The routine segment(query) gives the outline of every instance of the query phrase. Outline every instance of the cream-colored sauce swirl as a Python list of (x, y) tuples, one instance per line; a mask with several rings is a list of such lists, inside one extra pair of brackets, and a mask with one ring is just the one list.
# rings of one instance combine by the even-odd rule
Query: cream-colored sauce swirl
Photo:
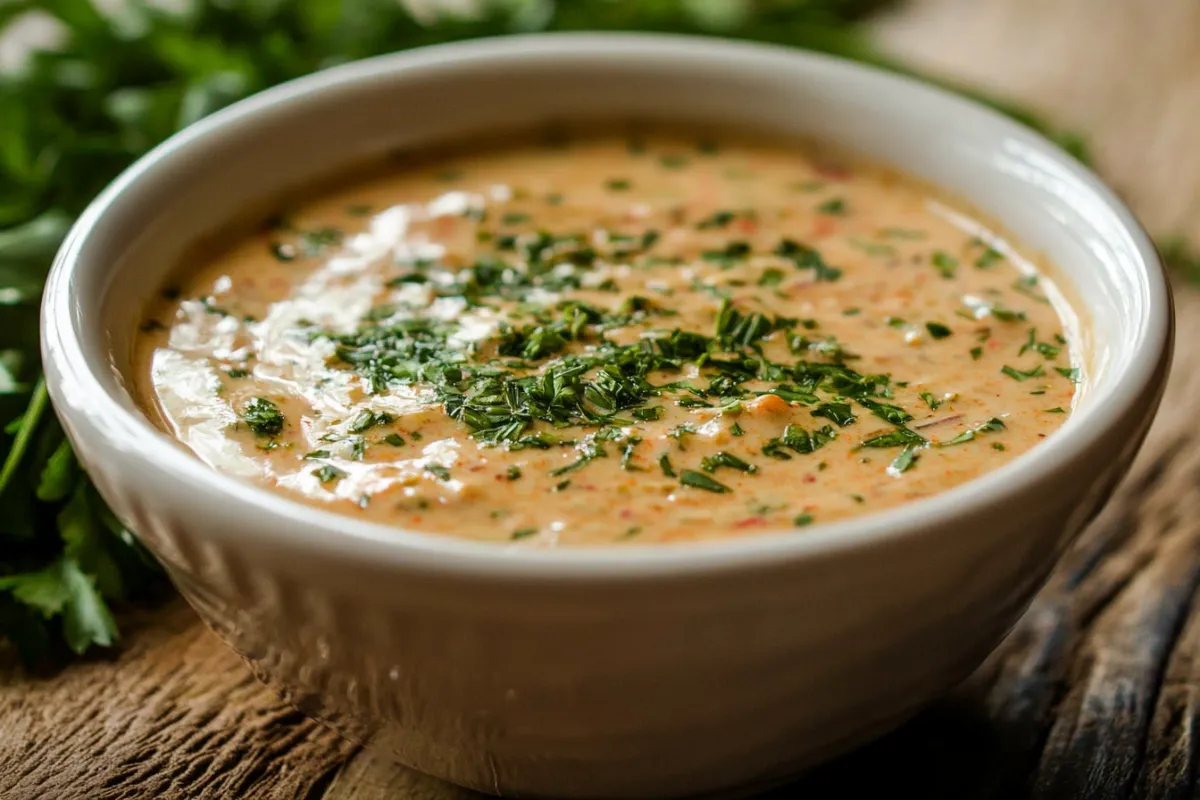
[[(595, 136), (452, 151), (413, 160), (295, 207), (280, 224), (244, 237), (197, 265), (149, 314), (139, 341), (143, 398), (168, 430), (211, 467), (349, 515), (418, 530), (537, 546), (691, 540), (791, 529), (890, 507), (958, 485), (1019, 456), (1059, 426), (1069, 414), (1079, 376), (1060, 315), (1069, 313), (1053, 284), (1010, 242), (917, 182), (818, 151), (733, 137), (716, 144), (670, 133)], [(489, 369), (502, 384), (556, 376), (573, 359), (584, 358), (574, 394), (527, 402), (510, 418), (516, 428), (500, 439), (457, 410), (455, 394), (475, 398)], [(379, 353), (396, 361), (415, 319), (426, 325), (437, 375), (351, 363), (366, 330), (393, 332)], [(278, 433), (247, 422), (247, 410), (262, 400), (282, 416)], [(599, 372), (619, 362), (635, 398), (612, 389)], [(669, 360), (639, 372), (627, 362), (636, 348)], [(676, 353), (679, 334), (697, 334), (706, 355)], [(564, 424), (535, 419), (539, 409)]]

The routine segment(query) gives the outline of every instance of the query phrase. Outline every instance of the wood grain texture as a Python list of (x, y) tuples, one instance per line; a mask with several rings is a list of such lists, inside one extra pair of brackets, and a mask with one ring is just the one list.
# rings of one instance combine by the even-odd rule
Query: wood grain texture
[(78, 664), (51, 678), (24, 677), (14, 665), (4, 668), (0, 697), (0, 799), (9, 800), (138, 800), (145, 798), (259, 798), (274, 800), (320, 797), (353, 748), (336, 735), (282, 703), (258, 683), (237, 657), (218, 642), (180, 600), (152, 615), (126, 621), (126, 628), (135, 631), (117, 660)]
[[(1200, 447), (1200, 288), (1177, 288), (1180, 323), (1175, 367), (1163, 408), (1141, 456), (1110, 506), (1066, 555), (1045, 589), (1003, 645), (969, 681), (898, 731), (768, 796), (816, 798), (911, 795), (923, 798), (1188, 798), (1200, 796)], [(126, 625), (133, 633), (116, 659), (79, 664), (48, 680), (23, 676), (13, 667), (0, 669), (0, 797), (4, 800), (298, 798), (317, 800), (467, 800), (475, 795), (361, 753), (280, 702), (178, 603)], [(904, 57), (1035, 104), (1063, 123), (1089, 132), (1100, 166), (1156, 231), (1189, 230), (1200, 241), (1200, 148), (1193, 145), (1200, 122), (1200, 7), (1192, 0), (911, 0), (904, 13), (878, 25), (880, 40)]]

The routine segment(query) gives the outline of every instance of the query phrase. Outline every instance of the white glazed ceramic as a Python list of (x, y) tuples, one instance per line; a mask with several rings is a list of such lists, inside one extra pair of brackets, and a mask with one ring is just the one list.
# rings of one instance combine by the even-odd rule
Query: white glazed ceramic
[[(116, 181), (80, 219), (57, 259), (44, 296), (44, 352), (50, 393), (72, 441), (104, 498), (165, 564), (179, 588), (217, 633), (299, 708), (421, 770), (491, 793), (557, 797), (659, 797), (718, 792), (775, 781), (894, 725), (968, 674), (1020, 616), (1065, 544), (1093, 517), (1129, 464), (1157, 407), (1170, 355), (1173, 316), (1158, 256), (1132, 216), (1096, 178), (1045, 140), (987, 110), (918, 83), (818, 55), (710, 40), (642, 35), (565, 35), (510, 38), (428, 49), (351, 64), (268, 91), (204, 120), (150, 153)], [(583, 114), (735, 123), (832, 140), (931, 180), (968, 199), (1056, 262), (1088, 317), (1091, 382), (1067, 425), (1030, 453), (974, 482), (902, 508), (807, 530), (700, 544), (533, 552), (388, 528), (321, 511), (216, 474), (150, 425), (128, 393), (132, 333), (142, 305), (166, 280), (186, 245), (248, 205), (368, 155), (447, 136)]]

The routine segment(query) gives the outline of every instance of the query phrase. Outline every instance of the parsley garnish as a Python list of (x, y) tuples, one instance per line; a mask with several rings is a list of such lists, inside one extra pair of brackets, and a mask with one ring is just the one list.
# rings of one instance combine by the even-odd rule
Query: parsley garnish
[(337, 481), (346, 476), (345, 472), (331, 465), (326, 464), (314, 469), (311, 473), (323, 484), (328, 484)]
[(668, 454), (663, 454), (659, 459), (659, 465), (665, 477), (672, 478), (677, 477), (676, 473), (673, 468)]
[(1004, 430), (1006, 426), (1003, 421), (998, 418), (993, 417), (987, 421), (956, 436), (952, 439), (945, 442), (938, 443), (938, 447), (951, 446), (971, 441), (979, 434)]
[(927, 322), (925, 326), (931, 337), (937, 340), (943, 339), (950, 336), (952, 333), (951, 329), (939, 322)]
[(1056, 372), (1074, 382), (1078, 382), (1080, 377), (1080, 372), (1078, 368), (1073, 368), (1055, 367)]
[(245, 407), (242, 414), (242, 419), (250, 430), (257, 436), (272, 437), (281, 433), (285, 425), (286, 420), (283, 414), (275, 403), (265, 398), (255, 396)]
[(842, 269), (828, 265), (817, 250), (790, 239), (783, 239), (774, 250), (774, 254), (783, 258), (791, 260), (798, 269), (813, 269), (815, 280), (830, 282), (838, 280), (842, 274)]
[(702, 230), (706, 229), (725, 228), (736, 218), (735, 212), (722, 210), (714, 213), (697, 223), (696, 227)]
[(715, 493), (728, 493), (732, 491), (729, 487), (713, 479), (701, 472), (690, 470), (683, 470), (680, 476), (680, 484)]
[(889, 473), (897, 476), (909, 470), (915, 463), (919, 457), (917, 454), (919, 447), (915, 444), (908, 444), (891, 463), (888, 468)]
[(846, 214), (847, 208), (844, 199), (840, 198), (834, 198), (820, 204), (817, 208), (818, 213), (826, 215), (840, 216)]
[(720, 451), (712, 455), (702, 458), (701, 469), (705, 472), (711, 473), (722, 467), (734, 469), (738, 471), (752, 474), (758, 471), (757, 467), (725, 451)]
[(1001, 368), (1001, 372), (1011, 378), (1018, 381), (1024, 381), (1031, 378), (1041, 377), (1046, 374), (1040, 364), (1030, 370), (1022, 371), (1006, 365)]
[(936, 268), (943, 278), (950, 279), (955, 277), (956, 270), (959, 264), (959, 260), (943, 251), (937, 251), (932, 255), (931, 264)]
[(856, 418), (849, 403), (837, 402), (828, 402), (820, 405), (811, 412), (812, 416), (826, 418), (831, 420), (840, 426), (845, 426), (855, 422)]
[(927, 442), (921, 435), (905, 427), (897, 427), (896, 429), (876, 435), (861, 442), (860, 447), (871, 448), (886, 448), (911, 445), (922, 445)]

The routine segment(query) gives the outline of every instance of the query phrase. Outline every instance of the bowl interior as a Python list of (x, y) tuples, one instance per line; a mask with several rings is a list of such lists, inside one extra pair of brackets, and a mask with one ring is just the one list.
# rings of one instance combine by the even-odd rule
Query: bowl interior
[[(518, 37), (434, 48), (352, 64), (277, 88), (210, 117), (177, 136), (126, 173), (85, 215), (63, 254), (70, 331), (90, 374), (107, 397), (139, 422), (142, 436), (154, 435), (125, 387), (132, 378), (131, 351), (136, 321), (149, 298), (165, 284), (190, 245), (249, 207), (390, 150), (555, 119), (636, 117), (679, 122), (724, 123), (785, 135), (831, 141), (939, 185), (1004, 225), (1027, 248), (1045, 255), (1078, 310), (1084, 310), (1088, 382), (1072, 419), (1049, 441), (1051, 445), (1092, 424), (1103, 428), (1106, 408), (1125, 407), (1143, 393), (1169, 333), (1169, 299), (1152, 247), (1131, 216), (1095, 177), (1038, 136), (987, 110), (918, 83), (828, 58), (786, 50), (680, 37), (562, 35)], [(1004, 473), (1019, 474), (1046, 444), (1000, 470), (920, 504), (945, 502), (946, 495), (1000, 487)]]

